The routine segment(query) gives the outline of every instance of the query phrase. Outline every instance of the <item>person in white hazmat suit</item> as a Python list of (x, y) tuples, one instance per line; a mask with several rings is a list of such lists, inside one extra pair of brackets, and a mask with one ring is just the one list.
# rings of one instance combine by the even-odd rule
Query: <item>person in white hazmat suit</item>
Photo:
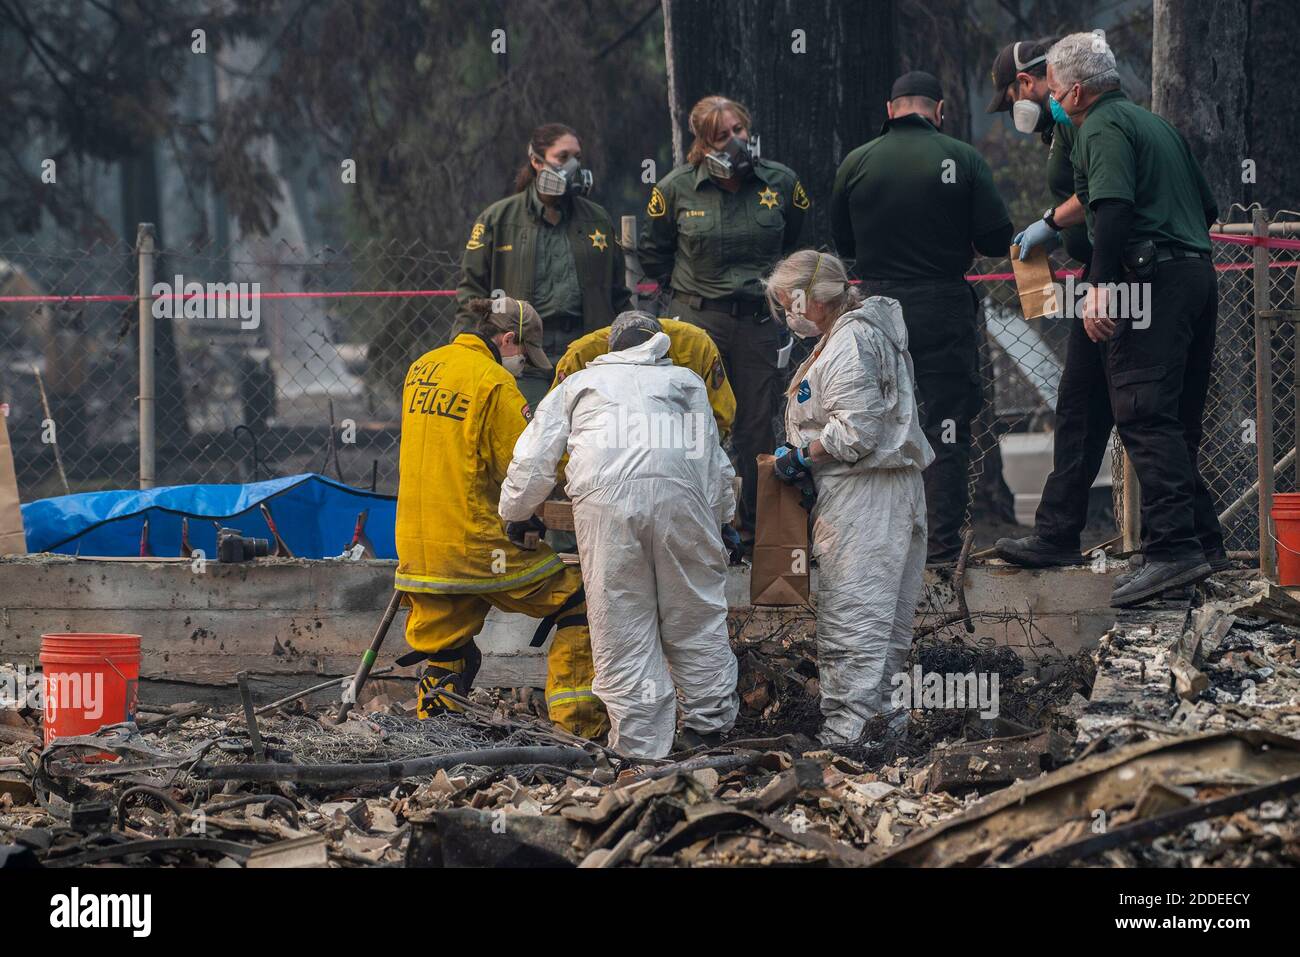
[(673, 749), (677, 687), (682, 699), (684, 738), (691, 742), (711, 739), (732, 727), (738, 713), (737, 662), (729, 646), (725, 586), (727, 558), (720, 529), (735, 513), (734, 471), (720, 444), (705, 384), (694, 371), (673, 365), (667, 357), (670, 341), (652, 315), (625, 311), (610, 328), (610, 350), (561, 382), (537, 405), (533, 419), (518, 440), (500, 495), (499, 512), (505, 521), (528, 521), (553, 489), (561, 459), (567, 452), (566, 491), (572, 500), (577, 543), (585, 585), (595, 676), (592, 687), (609, 712), (611, 747), (635, 757), (663, 757)]
[(906, 331), (899, 302), (885, 297), (858, 298), (840, 259), (812, 250), (800, 250), (777, 265), (765, 285), (776, 312), (783, 312), (793, 334), (818, 338), (811, 354), (792, 377), (785, 417), (787, 444), (776, 451), (775, 471), (782, 480), (795, 484), (811, 472), (817, 495), (813, 512), (812, 554), (818, 564), (816, 637), (824, 724), (820, 736), (825, 745), (860, 739), (867, 720), (890, 709), (894, 675), (904, 672), (912, 641), (914, 615), (921, 594), (927, 547), (926, 507), (922, 471), (935, 457), (921, 429)]

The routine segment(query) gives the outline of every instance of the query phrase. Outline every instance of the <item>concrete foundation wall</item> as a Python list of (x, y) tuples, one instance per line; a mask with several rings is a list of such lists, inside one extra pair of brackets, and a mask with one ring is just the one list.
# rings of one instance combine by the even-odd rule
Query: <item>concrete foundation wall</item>
[[(44, 556), (0, 561), (0, 662), (36, 663), (43, 632), (123, 632), (143, 635), (142, 678), (185, 685), (230, 686), (241, 669), (256, 674), (265, 695), (303, 687), (312, 677), (350, 674), (367, 646), (390, 593), (395, 563), (274, 560), (244, 565), (207, 564), (199, 574), (189, 562), (177, 560), (103, 560)], [(972, 614), (993, 616), (976, 622), (976, 635), (1017, 647), (1029, 658), (1071, 652), (1093, 644), (1115, 619), (1107, 605), (1113, 574), (1081, 569), (1031, 571), (985, 564), (968, 570), (965, 595)], [(541, 686), (545, 675), (544, 650), (527, 648), (536, 621), (492, 611), (478, 642), (485, 656), (478, 683), (506, 687)], [(763, 609), (750, 616), (748, 570), (736, 567), (729, 571), (728, 599), (748, 634), (761, 634), (791, 614), (809, 617), (808, 609)], [(919, 623), (956, 608), (951, 584), (928, 573), (929, 586)], [(377, 667), (383, 667), (403, 651), (404, 610), (393, 626)]]

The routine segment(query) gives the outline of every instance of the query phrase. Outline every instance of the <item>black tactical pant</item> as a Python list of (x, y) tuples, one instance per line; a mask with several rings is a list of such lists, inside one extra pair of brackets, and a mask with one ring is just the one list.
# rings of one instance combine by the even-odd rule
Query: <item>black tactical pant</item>
[(1066, 319), (1070, 326), (1065, 363), (1058, 386), (1052, 470), (1043, 489), (1035, 521), (1035, 530), (1038, 537), (1065, 548), (1077, 550), (1087, 518), (1091, 488), (1102, 465), (1113, 422), (1102, 347), (1088, 338), (1080, 317)]
[(951, 561), (958, 556), (969, 497), (969, 469), (972, 443), (971, 424), (982, 404), (983, 393), (979, 369), (979, 324), (977, 318), (978, 300), (972, 287), (963, 280), (869, 281), (863, 283), (863, 292), (899, 300), (908, 334), (908, 348), (913, 360), (922, 428), (935, 453), (935, 460), (923, 473), (927, 505), (929, 562)]
[(705, 330), (718, 348), (736, 400), (736, 409), (731, 438), (737, 473), (741, 479), (739, 509), (743, 538), (752, 538), (755, 525), (757, 486), (757, 455), (773, 453), (775, 445), (774, 416), (779, 390), (778, 352), (781, 344), (781, 328), (766, 312), (750, 317), (694, 308), (674, 296), (670, 303), (670, 314)]
[[(1218, 307), (1217, 277), (1210, 259), (1184, 259), (1160, 262), (1150, 282), (1148, 328), (1132, 328), (1132, 321), (1121, 324), (1121, 331), (1102, 346), (1114, 422), (1140, 484), (1143, 551), (1147, 560), (1178, 560), (1223, 548), (1223, 538), (1214, 501), (1201, 475), (1198, 460), (1203, 431), (1203, 418), (1213, 359)], [(1136, 282), (1131, 274), (1124, 281)]]

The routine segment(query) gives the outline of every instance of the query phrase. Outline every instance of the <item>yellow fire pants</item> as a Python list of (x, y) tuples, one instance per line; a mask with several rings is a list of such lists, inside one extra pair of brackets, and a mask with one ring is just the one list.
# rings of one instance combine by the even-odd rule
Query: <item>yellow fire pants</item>
[[(405, 597), (411, 608), (406, 627), (406, 640), (414, 650), (443, 654), (469, 645), (480, 630), (491, 607), (542, 619), (558, 610), (583, 586), (580, 571), (575, 567), (565, 567), (562, 571), (543, 580), (509, 590), (472, 594), (443, 594), (407, 593)], [(557, 620), (555, 634), (548, 653), (548, 671), (545, 690), (549, 719), (569, 732), (593, 739), (609, 730), (605, 708), (591, 690), (594, 674), (585, 600), (565, 610)], [(463, 660), (445, 660), (437, 664), (456, 674), (463, 669)]]

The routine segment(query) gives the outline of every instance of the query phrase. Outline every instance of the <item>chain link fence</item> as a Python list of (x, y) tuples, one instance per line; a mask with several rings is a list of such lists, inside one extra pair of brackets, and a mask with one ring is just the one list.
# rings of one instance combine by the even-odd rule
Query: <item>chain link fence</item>
[[(155, 281), (173, 291), (155, 319), (157, 485), (249, 481), (308, 471), (322, 472), (354, 486), (396, 491), (400, 388), (407, 365), (424, 350), (447, 339), (452, 323), (460, 254), (409, 245), (368, 242), (308, 252), (267, 244), (157, 251), (153, 263)], [(0, 402), (9, 403), (8, 421), (23, 501), (73, 491), (137, 486), (139, 480), (137, 253), (125, 243), (72, 251), (13, 241), (0, 244), (0, 298), (45, 297), (53, 301), (0, 301)]]
[[(157, 485), (250, 481), (308, 471), (321, 472), (355, 486), (396, 492), (401, 386), (406, 366), (420, 353), (447, 340), (452, 327), (460, 252), (372, 241), (310, 251), (265, 242), (159, 250), (153, 260), (155, 280), (171, 289), (171, 308), (155, 319)], [(23, 501), (70, 492), (139, 485), (139, 316), (137, 252), (124, 242), (76, 250), (11, 239), (0, 243), (0, 399), (5, 404)], [(1012, 505), (1003, 485), (1003, 450), (1019, 440), (1051, 449), (1048, 438), (1071, 319), (1023, 320), (1014, 281), (981, 280), (985, 336), (982, 358), (987, 400), (975, 428), (971, 478), (976, 523), (991, 509), (1004, 521)], [(1216, 361), (1205, 421), (1202, 468), (1222, 510), (1246, 495), (1255, 483), (1254, 292), (1251, 245), (1215, 242), (1221, 300)], [(1294, 448), (1296, 409), (1294, 334), (1287, 328), (1273, 331), (1277, 457)], [(1252, 549), (1258, 546), (1256, 508), (1250, 501), (1225, 523), (1230, 549)], [(1296, 267), (1269, 269), (1273, 306), (1296, 303)], [(1008, 260), (980, 260), (974, 270), (981, 275), (1010, 276)], [(1278, 491), (1296, 490), (1296, 469), (1279, 471)], [(1268, 250), (1276, 266), (1300, 259), (1298, 251)], [(228, 301), (224, 319), (199, 304)], [(256, 299), (230, 299), (231, 292), (250, 295), (256, 282)]]

